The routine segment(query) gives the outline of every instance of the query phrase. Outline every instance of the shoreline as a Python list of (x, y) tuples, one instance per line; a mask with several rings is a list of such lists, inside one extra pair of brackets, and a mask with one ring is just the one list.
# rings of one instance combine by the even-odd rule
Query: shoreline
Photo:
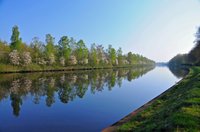
[(176, 83), (168, 89), (162, 93), (151, 100), (138, 108), (127, 115), (118, 121), (106, 128), (101, 131), (104, 132), (113, 132), (117, 131), (117, 128), (123, 124), (128, 122), (131, 118), (135, 116), (139, 113), (147, 108), (158, 99), (164, 95), (172, 89), (174, 88), (174, 86), (178, 85), (184, 78), (182, 79), (178, 82)]
[(157, 66), (151, 65), (132, 65), (130, 66), (108, 66), (96, 67), (80, 66), (60, 68), (47, 68), (35, 70), (33, 69), (27, 70), (29, 69), (25, 70), (12, 70), (14, 71), (10, 70), (6, 71), (7, 70), (1, 71), (0, 70), (0, 74), (18, 73), (29, 73), (44, 72), (53, 72), (68, 71), (72, 71), (87, 70), (92, 70), (107, 69), (111, 69), (126, 68), (141, 67), (151, 67), (155, 68)]
[[(182, 82), (186, 79), (185, 78), (189, 75), (189, 71), (188, 74), (179, 81), (173, 85), (165, 91), (160, 94), (148, 102), (138, 108), (130, 113), (124, 117), (122, 118), (118, 121), (107, 127), (102, 130), (102, 132), (115, 132), (119, 129), (117, 128), (128, 122), (134, 117), (138, 114), (145, 110), (146, 109), (159, 99), (167, 94), (171, 91)], [(190, 72), (190, 69), (189, 70)]]

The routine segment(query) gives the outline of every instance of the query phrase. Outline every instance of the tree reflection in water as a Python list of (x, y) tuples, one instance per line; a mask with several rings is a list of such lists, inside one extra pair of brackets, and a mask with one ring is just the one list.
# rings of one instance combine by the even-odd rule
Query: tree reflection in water
[(172, 74), (178, 78), (182, 78), (186, 76), (188, 74), (189, 70), (189, 68), (188, 67), (180, 66), (169, 66), (169, 70), (170, 70)]
[(131, 81), (143, 75), (155, 67), (135, 67), (130, 69), (126, 68), (114, 69), (85, 71), (63, 72), (40, 73), (22, 74), (1, 74), (0, 77), (1, 78), (0, 83), (0, 102), (4, 99), (10, 98), (11, 102), (11, 105), (13, 109), (13, 114), (18, 117), (20, 113), (20, 108), (23, 103), (23, 99), (28, 95), (32, 97), (34, 104), (39, 104), (42, 97), (45, 98), (46, 106), (50, 107), (54, 104), (56, 100), (57, 94), (60, 101), (65, 104), (72, 101), (76, 98), (83, 98), (87, 90), (90, 90), (93, 95), (97, 92), (102, 91), (107, 88), (111, 91), (114, 86), (117, 85), (121, 87), (123, 80)]

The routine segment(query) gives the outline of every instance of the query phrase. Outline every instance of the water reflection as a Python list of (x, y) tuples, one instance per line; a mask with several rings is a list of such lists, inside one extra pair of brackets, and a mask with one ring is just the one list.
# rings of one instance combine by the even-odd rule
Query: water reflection
[(182, 78), (186, 76), (187, 75), (189, 71), (187, 67), (173, 66), (169, 66), (169, 70), (170, 70), (172, 74), (178, 78)]
[(28, 96), (31, 96), (34, 104), (39, 104), (42, 97), (45, 98), (46, 106), (50, 107), (58, 100), (63, 103), (67, 103), (74, 100), (76, 98), (83, 98), (87, 90), (90, 90), (92, 94), (104, 90), (104, 88), (108, 88), (110, 91), (116, 85), (121, 86), (124, 79), (125, 80), (131, 81), (143, 75), (155, 67), (136, 67), (129, 69), (115, 69), (87, 71), (70, 72), (60, 73), (62, 72), (56, 73), (45, 73), (23, 74), (1, 74), (0, 77), (1, 78), (0, 83), (0, 103), (4, 99), (10, 98), (11, 104), (13, 111), (14, 116), (20, 116), (20, 109), (23, 104), (23, 100)]

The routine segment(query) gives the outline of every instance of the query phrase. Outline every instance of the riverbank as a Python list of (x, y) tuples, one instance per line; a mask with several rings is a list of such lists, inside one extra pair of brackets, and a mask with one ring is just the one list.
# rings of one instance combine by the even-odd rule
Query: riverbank
[(200, 67), (194, 67), (190, 69), (189, 74), (179, 82), (168, 90), (154, 99), (133, 112), (121, 120), (117, 122), (111, 126), (103, 130), (104, 132), (121, 131), (167, 131), (165, 130), (172, 131), (200, 131)]
[(140, 67), (156, 67), (153, 65), (132, 65), (116, 66), (95, 66), (97, 67), (90, 66), (86, 65), (88, 66), (69, 66), (65, 67), (57, 66), (46, 66), (44, 67), (36, 65), (30, 65), (25, 67), (21, 67), (9, 65), (2, 65), (1, 63), (0, 68), (0, 73), (24, 73), (41, 72), (48, 72), (65, 71), (69, 71), (84, 70), (88, 70), (105, 69), (110, 69), (123, 68)]

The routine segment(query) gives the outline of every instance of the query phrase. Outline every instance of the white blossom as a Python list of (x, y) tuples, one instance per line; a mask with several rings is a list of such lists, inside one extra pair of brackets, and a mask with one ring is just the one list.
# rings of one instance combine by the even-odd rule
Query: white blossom
[(73, 55), (71, 55), (69, 61), (70, 64), (72, 65), (76, 65), (77, 64), (77, 60), (75, 56)]
[(25, 90), (28, 92), (31, 90), (32, 85), (32, 81), (29, 79), (25, 78), (23, 81), (24, 85), (23, 85)]
[(88, 59), (84, 59), (83, 63), (86, 64), (88, 64)]
[(47, 63), (43, 58), (39, 58), (38, 60), (38, 64), (42, 65), (46, 65)]
[(11, 94), (12, 93), (18, 93), (19, 89), (21, 85), (21, 84), (19, 79), (12, 81), (10, 89)]
[(60, 64), (63, 66), (65, 66), (65, 58), (64, 57), (60, 57)]
[(116, 65), (120, 64), (118, 63), (118, 59), (115, 60)]
[(23, 52), (21, 57), (22, 59), (23, 64), (25, 65), (29, 65), (32, 61), (32, 59), (30, 55), (30, 52)]
[(69, 77), (69, 79), (70, 81), (69, 80), (70, 84), (75, 84), (78, 78), (76, 75), (73, 75)]
[(49, 59), (49, 63), (51, 66), (54, 62), (55, 64), (55, 56), (52, 54), (50, 54)]
[(15, 65), (19, 65), (20, 63), (20, 58), (19, 54), (17, 50), (13, 50), (13, 51), (9, 53), (9, 59), (11, 63), (11, 64)]
[(80, 64), (88, 64), (88, 59), (84, 59), (80, 61)]
[(65, 75), (63, 74), (60, 78), (60, 83), (63, 84), (64, 84), (65, 80)]

